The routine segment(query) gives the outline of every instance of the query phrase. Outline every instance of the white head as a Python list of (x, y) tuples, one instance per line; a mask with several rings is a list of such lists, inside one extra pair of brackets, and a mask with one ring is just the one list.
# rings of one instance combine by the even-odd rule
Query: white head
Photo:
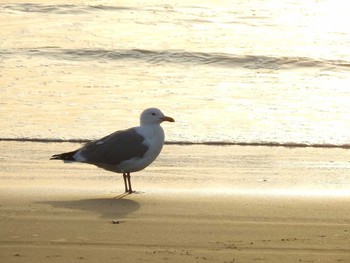
[(140, 124), (143, 125), (159, 124), (164, 121), (174, 122), (174, 119), (170, 117), (164, 115), (159, 109), (155, 108), (149, 108), (145, 110), (144, 110), (140, 116)]

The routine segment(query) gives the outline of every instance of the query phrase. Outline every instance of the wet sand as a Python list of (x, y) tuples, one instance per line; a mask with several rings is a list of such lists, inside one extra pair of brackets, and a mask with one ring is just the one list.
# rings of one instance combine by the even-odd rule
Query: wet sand
[(350, 158), (348, 150), (340, 149), (229, 146), (188, 146), (166, 145), (160, 157), (151, 167), (132, 176), (133, 187), (137, 192), (131, 195), (124, 195), (122, 177), (88, 165), (78, 164), (65, 164), (47, 159), (52, 154), (78, 147), (78, 144), (62, 143), (4, 142), (0, 143), (1, 156), (0, 170), (0, 262), (7, 262), (316, 262), (350, 262)]

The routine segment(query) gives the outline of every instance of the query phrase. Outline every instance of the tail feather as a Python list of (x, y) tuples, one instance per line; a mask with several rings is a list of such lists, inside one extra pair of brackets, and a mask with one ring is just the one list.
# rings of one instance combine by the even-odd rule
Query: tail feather
[(56, 154), (51, 157), (50, 160), (62, 160), (71, 161), (75, 161), (74, 157), (73, 157), (77, 151), (77, 150), (75, 151), (65, 153), (57, 154)]

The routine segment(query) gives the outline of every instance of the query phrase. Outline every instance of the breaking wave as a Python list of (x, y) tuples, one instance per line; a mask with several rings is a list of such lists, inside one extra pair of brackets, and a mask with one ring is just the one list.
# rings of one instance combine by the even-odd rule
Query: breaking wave
[(56, 47), (42, 47), (44, 48), (4, 50), (0, 53), (0, 56), (22, 55), (25, 56), (43, 56), (60, 60), (92, 61), (107, 60), (111, 61), (126, 60), (133, 60), (156, 65), (163, 65), (168, 63), (173, 64), (205, 65), (209, 66), (232, 67), (242, 67), (250, 69), (260, 69), (258, 68), (275, 69), (312, 68), (329, 68), (350, 69), (350, 62), (338, 60), (323, 60), (304, 57), (279, 57), (255, 55), (238, 55), (226, 53), (215, 53), (193, 52), (178, 50), (155, 50), (133, 49), (117, 49), (113, 50), (105, 49), (63, 49)]

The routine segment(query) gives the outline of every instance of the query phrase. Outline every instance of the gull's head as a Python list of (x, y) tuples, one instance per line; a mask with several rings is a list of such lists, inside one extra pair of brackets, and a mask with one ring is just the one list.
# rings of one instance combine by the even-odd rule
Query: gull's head
[(143, 111), (140, 117), (140, 121), (141, 125), (148, 125), (155, 124), (159, 124), (164, 121), (173, 122), (175, 122), (173, 118), (166, 116), (158, 109), (156, 108), (150, 108)]

